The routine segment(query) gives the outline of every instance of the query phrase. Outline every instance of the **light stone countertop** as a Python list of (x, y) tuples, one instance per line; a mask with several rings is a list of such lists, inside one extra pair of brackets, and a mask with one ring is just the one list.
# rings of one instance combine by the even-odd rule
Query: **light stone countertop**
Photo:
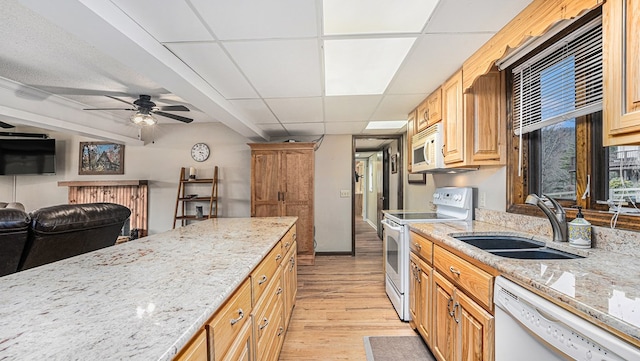
[[(551, 242), (548, 237), (543, 237), (488, 223), (474, 221), (470, 223), (462, 222), (436, 223), (414, 223), (410, 225), (411, 229), (438, 241), (447, 246), (496, 269), (504, 276), (546, 297), (565, 308), (573, 310), (576, 314), (625, 338), (640, 347), (640, 264), (634, 256), (617, 253), (601, 249), (576, 249), (565, 243)], [(513, 259), (496, 256), (450, 237), (450, 235), (479, 234), (483, 233), (513, 235), (522, 236), (546, 242), (548, 247), (586, 256), (587, 258), (555, 260), (525, 260)]]
[(296, 221), (296, 217), (273, 218), (222, 218), (202, 221), (191, 225), (31, 269), (0, 278), (0, 360), (170, 360), (233, 292)]

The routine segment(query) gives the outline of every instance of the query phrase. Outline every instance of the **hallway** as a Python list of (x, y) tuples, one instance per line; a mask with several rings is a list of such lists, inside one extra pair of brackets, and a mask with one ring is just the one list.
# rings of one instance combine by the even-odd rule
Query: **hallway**
[(363, 342), (363, 336), (392, 335), (416, 335), (407, 323), (400, 321), (385, 293), (384, 284), (382, 249), (382, 241), (378, 238), (374, 229), (361, 219), (356, 219), (356, 257), (346, 256), (317, 256), (315, 266), (298, 266), (298, 298), (280, 356), (280, 361), (295, 360), (366, 360)]

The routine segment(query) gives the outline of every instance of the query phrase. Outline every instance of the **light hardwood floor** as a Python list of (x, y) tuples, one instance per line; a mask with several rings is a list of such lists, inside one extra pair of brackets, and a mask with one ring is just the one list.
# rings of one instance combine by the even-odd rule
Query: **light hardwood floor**
[(374, 229), (362, 220), (356, 220), (356, 257), (346, 256), (317, 256), (314, 266), (298, 266), (298, 295), (292, 317), (280, 356), (279, 361), (298, 360), (366, 360), (363, 341), (363, 336), (400, 335), (416, 335), (407, 322), (400, 321), (385, 293), (383, 268), (382, 241), (378, 238)]

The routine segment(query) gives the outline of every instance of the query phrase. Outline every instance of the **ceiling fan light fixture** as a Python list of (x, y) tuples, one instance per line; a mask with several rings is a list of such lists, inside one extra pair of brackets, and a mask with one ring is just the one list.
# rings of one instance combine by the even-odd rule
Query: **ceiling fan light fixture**
[(146, 126), (155, 125), (158, 121), (150, 114), (148, 109), (140, 109), (131, 117), (131, 121), (136, 125), (141, 126)]

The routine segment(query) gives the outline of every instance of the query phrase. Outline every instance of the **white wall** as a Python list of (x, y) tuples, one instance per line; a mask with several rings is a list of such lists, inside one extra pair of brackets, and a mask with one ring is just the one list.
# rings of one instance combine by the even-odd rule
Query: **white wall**
[(315, 155), (315, 206), (316, 252), (351, 252), (352, 206), (352, 201), (351, 197), (340, 198), (340, 190), (352, 190), (352, 139), (351, 135), (326, 135)]
[[(193, 123), (186, 126), (181, 124), (162, 124), (157, 126), (152, 134), (144, 134), (144, 139), (150, 139), (145, 146), (125, 146), (125, 175), (78, 175), (78, 157), (79, 141), (96, 141), (93, 139), (41, 130), (57, 140), (57, 174), (50, 176), (16, 176), (15, 200), (22, 203), (29, 210), (68, 202), (66, 187), (57, 187), (57, 181), (95, 180), (144, 179), (149, 181), (149, 234), (166, 231), (172, 227), (180, 167), (195, 166), (202, 177), (212, 176), (215, 164), (219, 167), (219, 217), (248, 217), (250, 213), (250, 149), (247, 145), (248, 139), (239, 135), (220, 123), (209, 123), (203, 124)], [(207, 161), (199, 163), (192, 160), (190, 154), (191, 146), (197, 142), (207, 143), (211, 149), (211, 155)], [(0, 200), (13, 200), (13, 176), (0, 176)]]

